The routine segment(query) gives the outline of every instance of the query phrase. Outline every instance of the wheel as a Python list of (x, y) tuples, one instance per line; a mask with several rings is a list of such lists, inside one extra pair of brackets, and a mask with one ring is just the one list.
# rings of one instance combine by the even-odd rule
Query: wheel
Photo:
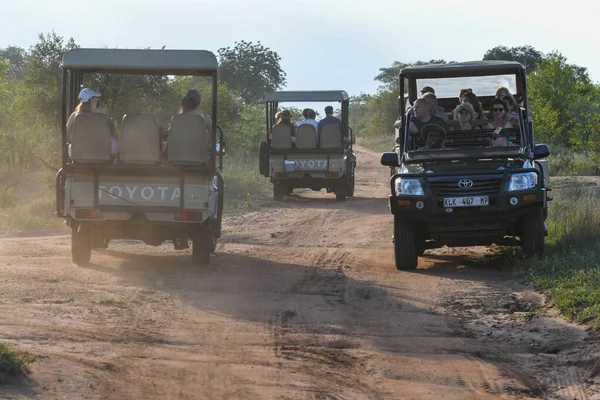
[(210, 262), (210, 255), (213, 244), (213, 238), (211, 233), (205, 232), (201, 232), (195, 234), (192, 239), (192, 260), (195, 265), (208, 265)]
[(348, 197), (352, 197), (354, 196), (355, 186), (355, 177), (353, 174), (349, 184), (347, 194)]
[(394, 244), (395, 262), (397, 270), (413, 270), (417, 268), (418, 262), (418, 253), (415, 242), (415, 228), (414, 223), (410, 220), (394, 214)]
[(71, 244), (72, 259), (73, 263), (78, 264), (85, 264), (89, 263), (91, 256), (91, 239), (89, 231), (86, 230), (82, 223), (78, 223), (73, 221), (72, 225)]
[(545, 228), (543, 218), (543, 209), (539, 209), (534, 211), (524, 218), (522, 245), (524, 253), (528, 257), (535, 257), (533, 256), (543, 257), (545, 253)]
[(283, 201), (286, 192), (286, 188), (284, 185), (278, 184), (273, 183), (273, 197), (275, 201)]
[(336, 201), (345, 201), (347, 196), (348, 190), (348, 183), (345, 177), (339, 179), (336, 185), (335, 189)]

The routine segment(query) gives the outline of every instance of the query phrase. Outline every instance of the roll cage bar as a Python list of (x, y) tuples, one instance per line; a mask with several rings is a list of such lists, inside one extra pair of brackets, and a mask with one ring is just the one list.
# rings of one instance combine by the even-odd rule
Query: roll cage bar
[(417, 79), (444, 78), (489, 76), (500, 75), (516, 75), (517, 96), (523, 100), (523, 106), (519, 110), (520, 128), (523, 133), (523, 147), (527, 148), (527, 153), (533, 154), (534, 148), (533, 122), (526, 122), (528, 105), (525, 67), (521, 63), (510, 61), (479, 61), (445, 64), (433, 64), (408, 67), (401, 70), (399, 76), (400, 95), (398, 101), (398, 111), (402, 121), (400, 134), (401, 140), (400, 147), (403, 153), (408, 153), (409, 122), (406, 117), (406, 110), (407, 102), (413, 104), (417, 97)]
[[(221, 127), (217, 123), (217, 109), (218, 65), (216, 57), (212, 52), (204, 50), (160, 50), (146, 49), (142, 50), (120, 49), (101, 49), (78, 48), (67, 51), (64, 55), (61, 67), (62, 71), (61, 92), (61, 132), (62, 164), (64, 169), (69, 162), (66, 126), (68, 117), (73, 111), (78, 103), (78, 96), (85, 74), (98, 73), (144, 75), (157, 75), (204, 76), (211, 77), (212, 83), (212, 110), (211, 114), (212, 124), (210, 135), (212, 145), (210, 149), (210, 162), (209, 169), (214, 172), (216, 165), (216, 154), (215, 145), (218, 129), (223, 143), (223, 133)], [(222, 152), (219, 151), (219, 169), (222, 169)]]
[(349, 95), (344, 91), (281, 91), (269, 93), (266, 97), (266, 137), (267, 141), (272, 132), (272, 128), (275, 123), (275, 116), (280, 103), (287, 102), (337, 102), (341, 103), (341, 111), (342, 133), (342, 138), (349, 138)]

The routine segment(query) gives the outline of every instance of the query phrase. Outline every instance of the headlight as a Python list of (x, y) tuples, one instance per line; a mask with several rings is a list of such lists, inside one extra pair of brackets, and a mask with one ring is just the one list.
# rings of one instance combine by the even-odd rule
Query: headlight
[(508, 191), (517, 191), (531, 189), (537, 186), (538, 177), (536, 173), (532, 172), (516, 174), (511, 176), (510, 181), (508, 187)]
[(397, 178), (395, 182), (396, 195), (424, 196), (424, 192), (419, 179), (411, 178)]

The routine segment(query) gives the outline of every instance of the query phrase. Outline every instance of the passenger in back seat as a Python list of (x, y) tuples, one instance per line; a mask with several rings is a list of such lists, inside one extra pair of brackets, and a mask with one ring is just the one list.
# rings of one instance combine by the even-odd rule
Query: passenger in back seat
[(190, 89), (182, 100), (181, 108), (180, 106), (179, 114), (199, 114), (203, 119), (206, 125), (207, 131), (211, 133), (212, 127), (212, 122), (210, 116), (206, 114), (199, 112), (199, 107), (201, 103), (202, 99), (202, 95), (199, 91), (195, 89)]
[(463, 94), (462, 99), (462, 103), (466, 103), (470, 104), (473, 108), (474, 110), (474, 114), (473, 119), (485, 119), (485, 118), (482, 106), (477, 97), (473, 92), (467, 92)]
[(313, 126), (315, 128), (315, 132), (317, 140), (317, 144), (318, 142), (318, 135), (319, 125), (317, 121), (316, 120), (316, 112), (313, 110), (308, 108), (303, 110), (303, 113), (304, 119), (296, 122), (296, 127), (298, 127), (305, 124), (309, 124)]
[(337, 125), (340, 129), (341, 131), (341, 120), (333, 116), (333, 108), (332, 106), (328, 106), (324, 109), (326, 116), (326, 117), (320, 120), (318, 124), (320, 128), (324, 125), (333, 124)]
[[(77, 114), (88, 112), (105, 114), (105, 110), (99, 107), (99, 99), (102, 95), (89, 88), (85, 88), (80, 91), (78, 98), (79, 98), (80, 102), (70, 116), (66, 124), (67, 134), (67, 139), (69, 143), (68, 148), (69, 157), (71, 157), (71, 145), (70, 143), (72, 139), (73, 125)], [(119, 146), (116, 121), (112, 118), (110, 118), (111, 136), (111, 155), (116, 158), (119, 152)]]
[[(278, 112), (277, 112), (275, 116), (275, 121), (276, 121), (275, 125), (290, 125), (292, 129), (292, 142), (295, 143), (296, 139), (296, 126), (291, 120), (291, 114), (289, 110), (283, 110)], [(271, 138), (272, 134), (271, 134), (269, 138)]]

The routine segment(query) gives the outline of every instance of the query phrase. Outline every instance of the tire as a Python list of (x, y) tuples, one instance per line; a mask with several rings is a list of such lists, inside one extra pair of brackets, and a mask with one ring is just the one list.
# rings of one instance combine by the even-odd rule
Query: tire
[(276, 201), (283, 201), (286, 192), (286, 188), (284, 185), (278, 184), (273, 183), (273, 199)]
[(353, 174), (349, 184), (347, 194), (348, 197), (354, 197), (355, 185), (355, 177)]
[(91, 257), (91, 236), (89, 232), (85, 229), (84, 225), (73, 220), (72, 225), (71, 244), (72, 260), (76, 265), (89, 264)]
[(335, 189), (336, 201), (340, 202), (341, 201), (345, 201), (347, 196), (348, 190), (348, 184), (347, 179), (344, 177), (339, 179), (336, 185)]
[(524, 252), (527, 257), (534, 257), (536, 256), (542, 258), (545, 254), (545, 228), (543, 218), (543, 209), (539, 209), (534, 211), (524, 218), (523, 235), (522, 241), (523, 241), (522, 247)]
[(195, 265), (203, 266), (210, 264), (210, 255), (213, 244), (213, 238), (211, 233), (205, 232), (201, 232), (194, 235), (192, 239), (192, 260)]
[(336, 197), (336, 201), (341, 202), (346, 200), (346, 193), (344, 192), (338, 192), (334, 194), (337, 196)]
[(417, 268), (418, 264), (418, 253), (415, 238), (416, 235), (414, 223), (410, 220), (394, 214), (394, 244), (395, 262), (397, 270), (413, 270)]

